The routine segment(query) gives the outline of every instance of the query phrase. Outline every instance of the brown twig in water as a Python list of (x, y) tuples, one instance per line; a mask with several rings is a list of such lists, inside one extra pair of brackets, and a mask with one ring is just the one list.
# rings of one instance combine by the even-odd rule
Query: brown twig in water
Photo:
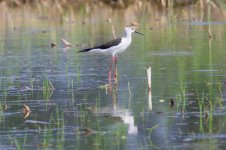
[(71, 43), (70, 43), (64, 39), (61, 39), (62, 43), (63, 41), (64, 47), (71, 47)]

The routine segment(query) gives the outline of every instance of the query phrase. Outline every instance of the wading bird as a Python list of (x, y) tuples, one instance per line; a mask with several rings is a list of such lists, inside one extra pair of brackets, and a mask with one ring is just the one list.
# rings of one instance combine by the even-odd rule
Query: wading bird
[[(132, 41), (132, 36), (131, 36), (133, 32), (137, 33), (138, 34), (143, 35), (143, 34), (136, 31), (135, 32), (135, 27), (131, 26), (132, 27), (125, 27), (125, 36), (120, 38), (115, 39), (106, 43), (102, 45), (97, 46), (90, 48), (86, 48), (78, 51), (81, 52), (91, 52), (104, 53), (108, 53), (112, 55), (112, 62), (110, 66), (109, 77), (110, 80), (111, 78), (111, 70), (112, 64), (114, 61), (115, 69), (116, 70), (117, 54), (121, 53), (126, 50), (131, 43)], [(116, 77), (116, 71), (115, 72), (115, 79)]]

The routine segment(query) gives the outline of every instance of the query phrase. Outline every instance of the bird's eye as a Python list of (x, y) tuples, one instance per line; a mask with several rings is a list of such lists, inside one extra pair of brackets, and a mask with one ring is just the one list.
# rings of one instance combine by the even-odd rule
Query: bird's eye
[(134, 28), (131, 29), (134, 30)]

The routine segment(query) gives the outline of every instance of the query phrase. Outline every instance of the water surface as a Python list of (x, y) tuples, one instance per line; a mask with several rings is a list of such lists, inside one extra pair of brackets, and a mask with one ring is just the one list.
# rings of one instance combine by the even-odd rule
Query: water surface
[[(224, 82), (226, 69), (225, 64), (225, 50), (226, 46), (225, 21), (214, 21), (209, 22), (205, 20), (198, 22), (178, 20), (160, 26), (152, 26), (143, 18), (137, 19), (140, 24), (138, 30), (146, 35), (142, 36), (133, 34), (133, 41), (128, 50), (118, 56), (117, 71), (118, 75), (117, 84), (110, 83), (108, 78), (111, 56), (88, 53), (76, 53), (79, 49), (105, 42), (113, 38), (112, 27), (107, 18), (103, 16), (95, 21), (91, 19), (84, 23), (82, 19), (85, 15), (76, 13), (78, 17), (77, 22), (51, 24), (50, 21), (34, 17), (32, 22), (24, 25), (13, 24), (14, 27), (1, 30), (0, 43), (1, 80), (0, 101), (2, 108), (0, 112), (0, 149), (7, 149), (139, 149), (225, 149), (225, 140), (226, 136), (225, 129), (225, 86)], [(114, 21), (114, 26), (117, 38), (123, 35), (123, 27), (129, 23), (125, 21)], [(148, 93), (146, 71), (147, 67), (152, 67), (152, 93)], [(25, 103), (32, 110), (28, 116), (21, 111)], [(65, 48), (61, 41), (63, 37), (73, 45), (69, 48)], [(120, 16), (121, 12), (112, 19), (123, 20)], [(212, 38), (207, 37), (209, 28), (213, 34)], [(51, 48), (50, 42), (56, 43), (57, 47)], [(151, 109), (150, 96), (152, 100), (152, 109)]]

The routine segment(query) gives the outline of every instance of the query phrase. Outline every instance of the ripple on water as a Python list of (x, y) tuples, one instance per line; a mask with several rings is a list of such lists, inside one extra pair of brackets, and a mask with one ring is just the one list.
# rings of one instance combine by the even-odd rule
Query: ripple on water
[(190, 52), (183, 51), (179, 52), (152, 52), (148, 54), (151, 56), (189, 56), (193, 55), (193, 52)]

